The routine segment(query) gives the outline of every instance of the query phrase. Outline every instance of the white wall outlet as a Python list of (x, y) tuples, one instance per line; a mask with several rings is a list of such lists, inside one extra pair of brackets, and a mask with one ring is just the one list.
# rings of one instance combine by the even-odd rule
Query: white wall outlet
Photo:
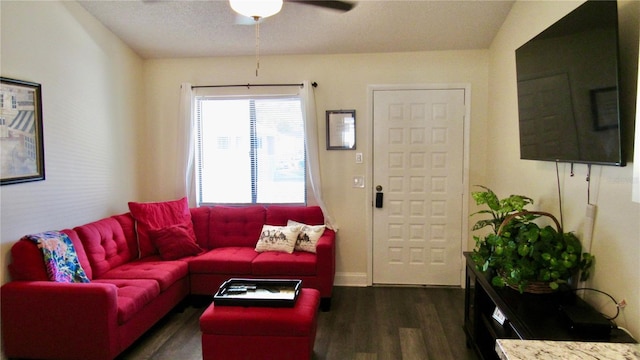
[(355, 158), (355, 162), (358, 163), (363, 163), (363, 153), (356, 153)]
[(363, 188), (365, 187), (365, 183), (364, 176), (354, 176), (353, 179), (353, 187), (356, 188)]

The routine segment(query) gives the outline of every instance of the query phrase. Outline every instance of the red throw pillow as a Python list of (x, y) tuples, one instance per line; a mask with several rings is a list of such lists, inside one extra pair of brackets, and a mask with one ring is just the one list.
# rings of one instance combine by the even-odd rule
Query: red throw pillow
[(152, 243), (158, 251), (162, 260), (173, 260), (182, 258), (188, 256), (199, 255), (203, 250), (197, 245), (192, 228), (191, 223), (174, 225), (166, 228), (153, 230), (149, 230), (148, 233)]
[(149, 230), (166, 228), (173, 225), (191, 223), (191, 214), (186, 196), (182, 199), (173, 201), (144, 203), (130, 202), (128, 204), (131, 214), (136, 221), (136, 234), (137, 234), (140, 258), (156, 254), (156, 249), (150, 241), (148, 233)]

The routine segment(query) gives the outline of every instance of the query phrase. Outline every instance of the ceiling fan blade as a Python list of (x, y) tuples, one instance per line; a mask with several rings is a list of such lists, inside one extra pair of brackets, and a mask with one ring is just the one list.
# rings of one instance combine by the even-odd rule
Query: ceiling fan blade
[(311, 5), (319, 7), (337, 10), (345, 12), (350, 10), (354, 8), (356, 3), (351, 2), (335, 0), (284, 0), (287, 2), (299, 3), (307, 5)]

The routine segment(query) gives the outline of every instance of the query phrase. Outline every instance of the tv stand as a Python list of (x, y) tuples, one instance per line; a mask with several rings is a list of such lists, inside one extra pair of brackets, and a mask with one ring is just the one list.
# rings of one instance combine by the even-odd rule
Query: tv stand
[(467, 346), (474, 349), (481, 359), (498, 359), (495, 349), (497, 339), (549, 340), (564, 341), (591, 341), (625, 343), (636, 343), (634, 339), (625, 332), (614, 327), (604, 336), (601, 331), (574, 330), (562, 315), (560, 308), (570, 306), (574, 309), (582, 309), (586, 312), (590, 312), (594, 309), (572, 291), (561, 291), (550, 294), (522, 294), (510, 288), (496, 288), (491, 285), (490, 275), (477, 270), (469, 252), (466, 252), (466, 277), (464, 327), (466, 335)]

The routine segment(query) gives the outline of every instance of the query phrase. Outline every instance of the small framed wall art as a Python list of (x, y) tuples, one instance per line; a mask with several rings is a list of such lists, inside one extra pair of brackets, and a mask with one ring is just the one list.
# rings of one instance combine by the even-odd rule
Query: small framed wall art
[(0, 185), (13, 184), (41, 180), (45, 180), (43, 138), (42, 109), (41, 84), (5, 78), (0, 78)]
[(327, 150), (351, 150), (356, 149), (356, 121), (355, 110), (326, 110), (327, 134)]

